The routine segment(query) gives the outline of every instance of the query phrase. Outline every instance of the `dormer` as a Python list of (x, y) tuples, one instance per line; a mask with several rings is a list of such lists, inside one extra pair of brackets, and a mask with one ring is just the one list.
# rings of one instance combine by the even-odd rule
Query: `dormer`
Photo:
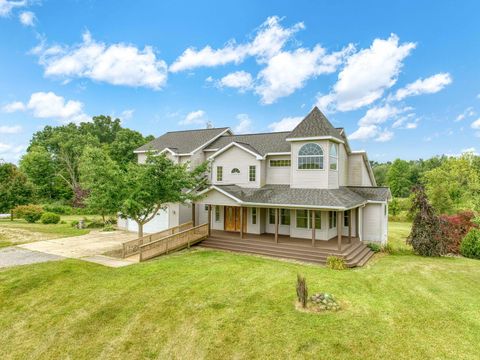
[(343, 184), (342, 179), (346, 155), (345, 151), (344, 140), (339, 129), (336, 129), (316, 106), (297, 126), (286, 138), (291, 147), (291, 188), (337, 188)]

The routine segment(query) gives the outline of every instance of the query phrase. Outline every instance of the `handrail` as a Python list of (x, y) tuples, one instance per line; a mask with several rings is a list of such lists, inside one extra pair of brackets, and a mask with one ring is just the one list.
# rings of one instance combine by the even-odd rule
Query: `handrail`
[(156, 241), (165, 237), (166, 236), (181, 232), (186, 228), (187, 230), (193, 226), (193, 222), (190, 221), (185, 223), (163, 230), (159, 232), (146, 235), (123, 243), (122, 246), (122, 256), (123, 258), (138, 254), (140, 245), (150, 243)]
[(169, 252), (170, 251), (185, 247), (189, 247), (194, 244), (200, 241), (208, 236), (208, 224), (206, 223), (201, 225), (170, 235), (158, 240), (145, 244), (139, 245), (140, 261), (146, 260)]

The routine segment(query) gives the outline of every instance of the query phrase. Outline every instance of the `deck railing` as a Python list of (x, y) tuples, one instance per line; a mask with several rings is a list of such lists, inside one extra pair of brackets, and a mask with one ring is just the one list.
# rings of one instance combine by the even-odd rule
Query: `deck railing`
[(160, 255), (167, 254), (172, 251), (178, 250), (185, 247), (189, 247), (202, 240), (208, 236), (208, 224), (204, 224), (165, 237), (161, 239), (145, 244), (139, 246), (140, 262)]
[(140, 245), (147, 244), (158, 240), (170, 235), (184, 231), (188, 229), (192, 228), (194, 222), (190, 221), (180, 225), (166, 229), (160, 232), (154, 233), (123, 243), (122, 254), (123, 258), (129, 257), (135, 255), (139, 253)]

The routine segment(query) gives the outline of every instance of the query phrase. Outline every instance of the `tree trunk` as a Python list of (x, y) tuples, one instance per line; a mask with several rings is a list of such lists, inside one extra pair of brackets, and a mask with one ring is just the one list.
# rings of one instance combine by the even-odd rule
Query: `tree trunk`
[(137, 221), (138, 229), (138, 235), (139, 239), (141, 237), (143, 237), (143, 226), (144, 224)]
[(105, 216), (102, 212), (101, 217), (102, 215), (102, 220), (105, 226)]
[(13, 221), (14, 219), (13, 213), (13, 209), (11, 209), (10, 214), (10, 220)]

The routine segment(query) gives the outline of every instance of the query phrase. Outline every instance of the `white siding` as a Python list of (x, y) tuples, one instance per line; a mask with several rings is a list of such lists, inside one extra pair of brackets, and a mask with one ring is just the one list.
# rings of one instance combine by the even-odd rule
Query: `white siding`
[(386, 238), (387, 217), (388, 216), (384, 215), (386, 205), (381, 203), (371, 203), (366, 205), (363, 209), (363, 225), (362, 223), (363, 236), (362, 240), (368, 242), (374, 242), (385, 243), (387, 239)]
[(137, 159), (139, 164), (144, 164), (146, 162), (147, 154), (145, 153), (138, 153), (137, 155)]
[(329, 184), (328, 173), (328, 141), (325, 140), (321, 141), (313, 141), (322, 147), (324, 156), (324, 170), (298, 170), (298, 155), (299, 149), (308, 142), (296, 142), (298, 141), (291, 142), (291, 155), (292, 159), (291, 174), (291, 188), (328, 188)]
[(373, 186), (369, 175), (368, 170), (363, 157), (362, 154), (351, 154), (349, 157), (349, 168), (348, 170), (349, 174), (348, 180), (349, 178), (349, 185), (354, 186)]
[(348, 164), (348, 155), (344, 144), (339, 144), (339, 185), (342, 186), (347, 186), (348, 184), (348, 177), (349, 173)]
[[(212, 171), (213, 175), (212, 180), (212, 184), (234, 184), (245, 187), (260, 187), (261, 179), (261, 161), (257, 160), (253, 155), (235, 146), (233, 146), (219, 155), (212, 161)], [(256, 166), (256, 182), (249, 182), (249, 166)], [(218, 165), (223, 167), (223, 179), (221, 182), (217, 181), (216, 173)], [(237, 168), (240, 170), (240, 174), (232, 174), (231, 172), (233, 168)]]
[(205, 197), (198, 201), (199, 204), (223, 205), (225, 205), (238, 206), (239, 204), (235, 201), (229, 197), (226, 196), (216, 190), (212, 190), (207, 193)]
[(269, 184), (286, 184), (286, 185), (290, 184), (291, 167), (270, 167), (270, 160), (290, 160), (290, 156), (268, 156), (266, 163), (266, 183)]

